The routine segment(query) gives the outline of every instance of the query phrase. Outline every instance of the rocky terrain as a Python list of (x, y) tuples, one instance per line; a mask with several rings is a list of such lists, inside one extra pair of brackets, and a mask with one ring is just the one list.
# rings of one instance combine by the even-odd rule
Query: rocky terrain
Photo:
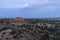
[(33, 19), (35, 20), (30, 19), (32, 20), (28, 19), (29, 20), (21, 18), (17, 17), (19, 18), (9, 19), (1, 19), (0, 22), (0, 40), (60, 40), (60, 35), (59, 37), (60, 33), (59, 32), (60, 28), (59, 25), (60, 27), (59, 21), (53, 20), (48, 20), (50, 21), (46, 20), (37, 20)]

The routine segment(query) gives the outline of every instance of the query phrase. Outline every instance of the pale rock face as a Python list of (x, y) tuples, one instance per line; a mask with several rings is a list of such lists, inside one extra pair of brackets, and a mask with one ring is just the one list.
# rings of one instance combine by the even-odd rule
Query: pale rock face
[(12, 20), (10, 20), (11, 25), (12, 24), (19, 25), (27, 24), (27, 22), (25, 22), (24, 18), (20, 18), (18, 17)]
[(13, 30), (9, 29), (4, 32), (9, 33)]

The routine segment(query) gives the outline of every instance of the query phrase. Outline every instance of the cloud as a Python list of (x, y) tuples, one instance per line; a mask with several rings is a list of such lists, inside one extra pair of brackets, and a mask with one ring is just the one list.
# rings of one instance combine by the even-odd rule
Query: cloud
[(29, 4), (22, 4), (20, 5), (10, 5), (0, 6), (0, 8), (22, 8), (29, 7)]
[(29, 0), (27, 1), (31, 4), (49, 4), (54, 3), (55, 4), (56, 3), (60, 3), (60, 0)]
[(4, 7), (15, 8), (20, 8), (25, 7), (29, 7), (30, 4), (30, 6), (33, 5), (31, 6), (35, 5), (39, 5), (52, 4), (60, 4), (60, 0), (0, 0), (0, 7)]
[[(0, 9), (0, 15), (1, 17), (16, 17), (16, 16), (23, 16), (23, 17), (60, 17), (59, 13), (60, 14), (60, 0), (0, 0), (0, 8), (3, 8), (3, 9)], [(30, 8), (27, 8), (27, 7), (30, 7)], [(30, 6), (31, 6), (31, 7)], [(25, 7), (26, 7), (26, 8)], [(5, 9), (4, 8), (5, 8)], [(22, 8), (22, 9), (21, 9)], [(4, 15), (3, 14), (4, 14)], [(8, 15), (7, 15), (8, 14)], [(38, 15), (38, 16), (37, 16)]]

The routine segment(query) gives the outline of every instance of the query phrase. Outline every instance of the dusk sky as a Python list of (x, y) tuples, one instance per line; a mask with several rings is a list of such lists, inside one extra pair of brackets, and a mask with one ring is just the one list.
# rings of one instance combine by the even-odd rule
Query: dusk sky
[(60, 17), (60, 0), (0, 0), (0, 18), (6, 18), (4, 17), (9, 18), (19, 17), (30, 18), (51, 18)]

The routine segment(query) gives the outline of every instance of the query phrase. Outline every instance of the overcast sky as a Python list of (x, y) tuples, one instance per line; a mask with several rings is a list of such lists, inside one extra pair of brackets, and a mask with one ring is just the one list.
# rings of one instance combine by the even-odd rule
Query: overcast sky
[(7, 7), (9, 8), (13, 7), (11, 8), (15, 7), (14, 8), (27, 7), (33, 5), (37, 5), (50, 4), (60, 4), (60, 0), (0, 0), (0, 7)]
[[(0, 17), (14, 17), (18, 16), (25, 17), (30, 17), (28, 18), (33, 17), (31, 18), (36, 17), (60, 17), (60, 10), (59, 12), (60, 8), (60, 0), (0, 0)], [(2, 9), (1, 10), (1, 8), (2, 8)], [(16, 13), (16, 11), (17, 11), (17, 12)], [(7, 16), (7, 14), (8, 14), (8, 15)], [(26, 15), (25, 16), (25, 14), (26, 14)], [(29, 14), (30, 14), (30, 15), (29, 16)], [(49, 14), (50, 14), (50, 15), (49, 16)]]

